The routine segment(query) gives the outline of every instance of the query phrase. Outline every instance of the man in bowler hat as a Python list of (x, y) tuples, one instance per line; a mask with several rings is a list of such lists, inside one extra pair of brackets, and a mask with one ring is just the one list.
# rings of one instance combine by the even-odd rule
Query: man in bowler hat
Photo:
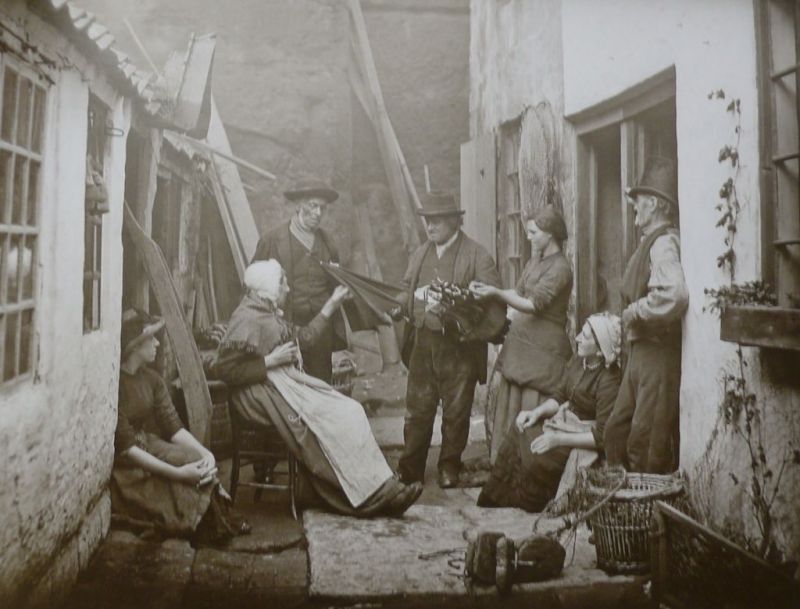
[[(338, 254), (333, 237), (320, 226), (326, 207), (340, 197), (338, 193), (321, 181), (307, 180), (298, 183), (290, 190), (283, 193), (287, 200), (296, 206), (295, 213), (289, 221), (262, 235), (259, 241), (252, 261), (276, 259), (285, 270), (290, 290), (284, 312), (286, 319), (296, 325), (305, 326), (318, 314), (337, 285), (322, 269), (320, 262), (338, 262)], [(341, 312), (336, 312), (326, 331), (310, 350), (301, 351), (305, 372), (330, 383), (332, 379), (332, 352), (339, 348), (345, 348), (345, 328)]]
[(399, 464), (399, 474), (404, 482), (423, 481), (438, 403), (442, 403), (442, 442), (438, 465), (438, 483), (443, 488), (456, 486), (461, 465), (461, 456), (468, 439), (470, 416), (476, 382), (486, 382), (487, 342), (502, 329), (505, 319), (505, 308), (486, 316), (490, 323), (481, 323), (471, 335), (465, 336), (450, 328), (445, 329), (434, 309), (437, 300), (429, 288), (432, 282), (437, 279), (466, 287), (473, 279), (499, 287), (500, 279), (493, 259), (484, 248), (461, 231), (463, 213), (452, 194), (438, 191), (426, 195), (420, 215), (424, 218), (428, 240), (412, 254), (404, 280), (408, 291), (404, 312), (409, 320), (403, 343), (404, 362), (409, 368), (407, 388), (403, 451)]
[(647, 158), (642, 176), (637, 185), (626, 192), (628, 200), (635, 208), (635, 224), (641, 229), (642, 239), (627, 265), (622, 283), (623, 321), (628, 349), (628, 358), (618, 396), (604, 431), (605, 454), (610, 465), (622, 465), (630, 471), (665, 474), (676, 470), (678, 465), (678, 436), (679, 396), (681, 372), (681, 319), (688, 306), (688, 293), (680, 258), (680, 239), (675, 223), (678, 209), (676, 164), (673, 160), (662, 157)]

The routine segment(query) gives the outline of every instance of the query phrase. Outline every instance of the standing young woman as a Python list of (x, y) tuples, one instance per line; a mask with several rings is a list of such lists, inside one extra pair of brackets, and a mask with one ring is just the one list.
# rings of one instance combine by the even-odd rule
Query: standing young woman
[(504, 438), (521, 410), (531, 410), (558, 390), (571, 349), (566, 332), (567, 310), (572, 283), (572, 271), (562, 251), (562, 244), (567, 238), (566, 225), (560, 213), (548, 206), (539, 210), (526, 221), (526, 232), (532, 247), (532, 256), (515, 288), (503, 289), (475, 282), (470, 287), (477, 298), (495, 298), (515, 309), (512, 321), (497, 363), (497, 368), (502, 376), (487, 416), (493, 419), (490, 457), (493, 464)]

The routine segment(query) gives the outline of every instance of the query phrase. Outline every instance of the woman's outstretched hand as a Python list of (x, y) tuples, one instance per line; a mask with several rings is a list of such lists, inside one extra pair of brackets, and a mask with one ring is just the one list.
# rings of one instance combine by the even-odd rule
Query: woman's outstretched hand
[(278, 346), (264, 358), (264, 362), (267, 369), (294, 364), (297, 360), (298, 353), (296, 343), (292, 342), (288, 342)]
[(518, 431), (521, 432), (525, 429), (536, 424), (540, 416), (539, 412), (535, 409), (531, 411), (521, 411), (518, 415), (515, 423)]
[(491, 297), (497, 294), (498, 289), (495, 287), (476, 280), (474, 280), (469, 285), (470, 292), (478, 299), (483, 299)]
[(350, 291), (346, 286), (338, 285), (335, 289), (322, 308), (321, 313), (327, 317), (330, 317), (334, 312), (338, 310), (342, 303), (353, 296)]

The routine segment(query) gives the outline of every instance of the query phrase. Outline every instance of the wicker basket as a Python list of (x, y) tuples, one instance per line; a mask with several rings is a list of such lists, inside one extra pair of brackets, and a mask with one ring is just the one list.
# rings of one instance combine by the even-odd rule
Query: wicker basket
[(598, 565), (602, 569), (611, 573), (643, 573), (649, 570), (650, 563), (649, 534), (653, 513), (654, 500), (676, 501), (684, 491), (682, 483), (676, 476), (635, 473), (628, 473), (620, 469), (582, 469), (581, 486), (588, 506), (596, 505), (608, 497), (608, 500), (589, 516), (588, 523), (593, 533)]

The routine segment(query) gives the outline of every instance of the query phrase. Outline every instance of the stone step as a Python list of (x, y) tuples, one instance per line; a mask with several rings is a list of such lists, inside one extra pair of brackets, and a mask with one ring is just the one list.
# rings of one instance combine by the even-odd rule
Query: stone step
[[(304, 513), (304, 525), (308, 546), (310, 572), (309, 601), (319, 606), (344, 607), (361, 604), (389, 608), (505, 607), (616, 608), (649, 606), (642, 589), (644, 578), (636, 576), (610, 576), (596, 568), (594, 549), (588, 542), (588, 531), (584, 528), (579, 530), (571, 563), (571, 549), (567, 548), (567, 565), (560, 577), (548, 581), (515, 585), (510, 594), (500, 598), (495, 587), (468, 585), (463, 576), (463, 559), (467, 543), (464, 538), (465, 530), (472, 529), (499, 531), (517, 540), (529, 535), (536, 516), (514, 509), (485, 509), (471, 506), (458, 509), (416, 504), (400, 519), (355, 520), (315, 511)], [(540, 530), (547, 531), (557, 526), (556, 520), (543, 523)]]

